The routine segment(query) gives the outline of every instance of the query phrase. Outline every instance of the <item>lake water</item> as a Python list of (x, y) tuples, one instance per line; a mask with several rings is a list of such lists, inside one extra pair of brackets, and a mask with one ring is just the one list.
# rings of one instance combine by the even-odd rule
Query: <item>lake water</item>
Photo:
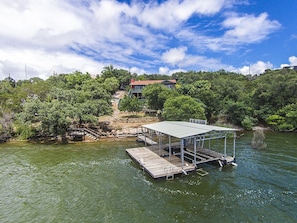
[(221, 169), (217, 166), (206, 165), (202, 168), (210, 174), (202, 177), (197, 174), (178, 177), (171, 181), (159, 180), (153, 180), (134, 163), (125, 152), (126, 148), (139, 146), (134, 139), (110, 140), (104, 140), (94, 143), (81, 143), (65, 145), (46, 145), (23, 143), (14, 143), (0, 144), (0, 222), (138, 222), (266, 222), (297, 222), (297, 134), (289, 134), (266, 133), (266, 141), (268, 148), (264, 151), (253, 150), (249, 145), (253, 134), (248, 133), (237, 140), (237, 159), (238, 167), (230, 167)]

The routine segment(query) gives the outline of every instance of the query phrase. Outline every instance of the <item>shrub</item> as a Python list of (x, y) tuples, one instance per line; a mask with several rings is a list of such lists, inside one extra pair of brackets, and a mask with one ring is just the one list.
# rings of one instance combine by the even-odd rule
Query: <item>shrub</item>
[(284, 123), (282, 124), (279, 126), (278, 125), (278, 130), (281, 131), (290, 131), (294, 130), (294, 126), (292, 124)]
[(254, 125), (255, 125), (256, 121), (256, 119), (248, 116), (244, 116), (246, 117), (241, 121), (241, 125), (247, 130), (251, 130)]

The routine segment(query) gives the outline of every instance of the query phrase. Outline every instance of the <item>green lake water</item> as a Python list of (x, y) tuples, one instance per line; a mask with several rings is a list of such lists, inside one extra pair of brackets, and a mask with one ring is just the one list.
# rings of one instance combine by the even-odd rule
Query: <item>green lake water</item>
[(180, 176), (171, 181), (159, 180), (153, 180), (136, 165), (126, 154), (125, 149), (139, 146), (134, 139), (104, 140), (94, 143), (80, 143), (65, 145), (45, 145), (15, 142), (15, 143), (0, 144), (0, 222), (119, 222), (239, 222), (297, 222), (297, 134), (266, 133), (266, 141), (268, 148), (264, 151), (253, 150), (250, 146), (252, 133), (248, 133), (237, 139), (237, 167), (230, 167), (221, 169), (217, 166), (206, 165), (202, 168), (210, 174), (202, 177), (197, 174), (191, 174), (187, 176)]

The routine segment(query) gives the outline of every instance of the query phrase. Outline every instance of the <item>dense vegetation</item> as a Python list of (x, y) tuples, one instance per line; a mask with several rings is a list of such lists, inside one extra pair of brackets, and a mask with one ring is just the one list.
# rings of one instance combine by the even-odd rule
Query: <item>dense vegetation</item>
[(192, 71), (175, 73), (171, 76), (157, 75), (136, 75), (122, 69), (116, 69), (112, 66), (106, 66), (99, 76), (93, 77), (87, 73), (76, 72), (68, 74), (54, 74), (46, 80), (38, 78), (16, 81), (10, 77), (0, 81), (0, 137), (5, 138), (16, 136), (27, 139), (36, 136), (42, 136), (65, 135), (70, 125), (98, 124), (98, 117), (102, 115), (111, 114), (112, 110), (111, 103), (112, 96), (118, 89), (129, 89), (129, 83), (131, 78), (140, 80), (151, 79), (177, 79), (176, 88), (171, 90), (161, 85), (156, 84), (147, 86), (143, 91), (146, 101), (145, 103), (134, 98), (125, 97), (120, 105), (120, 110), (139, 112), (143, 107), (156, 110), (163, 111), (161, 117), (167, 120), (186, 120), (191, 117), (202, 119), (206, 118), (210, 124), (222, 120), (250, 130), (254, 125), (268, 125), (273, 129), (279, 131), (293, 131), (297, 129), (297, 72), (291, 69), (269, 70), (260, 75), (252, 76), (247, 76), (222, 70), (215, 72)]

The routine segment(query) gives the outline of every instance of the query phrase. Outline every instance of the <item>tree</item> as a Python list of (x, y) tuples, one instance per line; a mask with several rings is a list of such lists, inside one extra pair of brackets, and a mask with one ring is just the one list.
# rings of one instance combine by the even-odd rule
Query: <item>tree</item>
[(195, 98), (205, 104), (206, 106), (205, 111), (206, 109), (206, 117), (210, 120), (212, 116), (217, 114), (221, 109), (221, 107), (218, 98), (219, 98), (217, 94), (212, 90), (210, 81), (206, 80), (198, 80), (193, 83), (184, 85), (180, 87), (177, 87), (180, 93), (191, 96), (191, 97)]
[(32, 136), (32, 134), (28, 134), (29, 130), (34, 127), (36, 134), (45, 136), (54, 135), (64, 135), (69, 127), (71, 123), (85, 124), (86, 123), (97, 123), (98, 119), (98, 116), (110, 114), (112, 111), (110, 98), (105, 95), (103, 99), (94, 97), (93, 92), (75, 89), (68, 90), (57, 88), (53, 88), (48, 95), (47, 100), (41, 101), (38, 96), (28, 97), (23, 103), (23, 111), (18, 115), (19, 133), (21, 135), (28, 136)]
[(39, 129), (41, 134), (46, 136), (55, 135), (53, 136), (61, 135), (65, 135), (65, 134), (71, 123), (71, 121), (69, 117), (69, 111), (67, 103), (59, 101), (55, 100), (57, 101), (41, 103), (43, 104), (38, 112), (39, 119), (41, 123), (40, 127)]
[(89, 73), (87, 73), (83, 74), (83, 73), (79, 71), (76, 71), (71, 74), (65, 76), (67, 83), (66, 84), (69, 90), (70, 89), (81, 89), (81, 87), (85, 81), (91, 80), (91, 77)]
[(111, 94), (113, 95), (118, 89), (119, 87), (119, 82), (117, 78), (113, 77), (110, 77), (105, 79), (103, 84), (103, 88)]
[(6, 139), (10, 138), (13, 131), (12, 132), (12, 127), (14, 115), (14, 113), (8, 112), (3, 109), (0, 104), (0, 142), (2, 141), (6, 141)]
[(166, 120), (187, 121), (191, 118), (198, 119), (206, 119), (205, 115), (205, 111), (202, 104), (198, 102), (190, 96), (186, 96), (182, 95), (174, 98), (170, 98), (166, 100), (163, 111), (162, 115)]
[(270, 115), (266, 120), (266, 121), (274, 130), (287, 131), (291, 131), (295, 129), (297, 129), (297, 103), (293, 103), (293, 104), (286, 105), (286, 106), (282, 108), (277, 111), (277, 114)]
[[(58, 101), (66, 103), (68, 111), (68, 116), (73, 119), (73, 121), (79, 124), (92, 123), (96, 123), (98, 119), (97, 117), (101, 115), (109, 115), (112, 111), (110, 103), (110, 97), (104, 96), (99, 94), (98, 97), (93, 94), (99, 92), (95, 91), (93, 92), (87, 91), (79, 90), (74, 90), (53, 89), (50, 94), (52, 102)], [(100, 92), (106, 93), (104, 90)], [(103, 96), (105, 98), (98, 98)]]
[(143, 88), (142, 93), (146, 100), (148, 105), (151, 109), (158, 110), (162, 110), (165, 102), (167, 99), (177, 93), (173, 91), (174, 90), (168, 88), (165, 86), (161, 84), (152, 84)]
[(134, 96), (130, 97), (129, 96), (125, 96), (124, 98), (120, 100), (119, 106), (119, 110), (122, 111), (126, 111), (134, 113), (140, 112), (141, 111), (143, 107), (143, 103)]
[(230, 100), (229, 102), (228, 100), (225, 106), (227, 117), (230, 122), (237, 125), (240, 125), (245, 118), (248, 117), (252, 117), (252, 109), (242, 102), (235, 102)]

